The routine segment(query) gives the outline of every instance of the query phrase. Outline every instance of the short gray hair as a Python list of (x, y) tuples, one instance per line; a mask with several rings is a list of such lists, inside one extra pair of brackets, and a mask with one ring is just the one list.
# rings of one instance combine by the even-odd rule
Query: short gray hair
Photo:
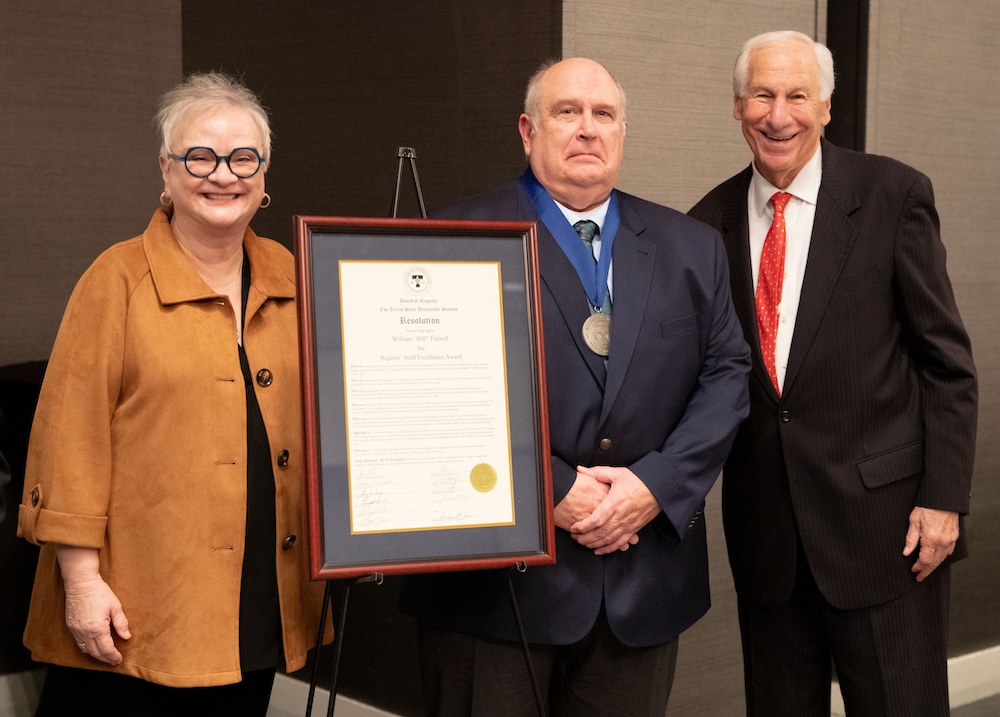
[[(524, 114), (529, 117), (531, 125), (533, 131), (538, 129), (538, 118), (541, 111), (541, 81), (546, 72), (561, 60), (549, 59), (542, 63), (528, 81), (524, 102)], [(619, 91), (622, 116), (620, 120), (625, 121), (626, 111), (626, 96), (624, 88), (618, 79), (604, 67)]]
[(752, 52), (767, 46), (801, 43), (809, 47), (813, 50), (818, 66), (818, 78), (821, 96), (820, 101), (829, 100), (833, 93), (835, 84), (834, 64), (832, 54), (826, 46), (799, 32), (793, 31), (776, 31), (757, 35), (744, 44), (736, 61), (733, 73), (733, 89), (735, 97), (744, 97), (749, 89), (749, 59)]
[(258, 97), (237, 78), (218, 72), (194, 73), (162, 96), (155, 119), (161, 138), (160, 155), (166, 160), (171, 150), (169, 144), (171, 136), (177, 127), (189, 113), (219, 107), (233, 107), (247, 111), (253, 119), (259, 131), (263, 145), (259, 150), (269, 164), (271, 157), (271, 132), (268, 116)]

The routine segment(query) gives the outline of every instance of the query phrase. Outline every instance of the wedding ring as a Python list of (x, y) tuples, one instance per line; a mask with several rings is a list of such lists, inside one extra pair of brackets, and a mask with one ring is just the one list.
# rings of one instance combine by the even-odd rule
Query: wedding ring
[(86, 645), (86, 643), (77, 643), (77, 646), (81, 648), (85, 647)]

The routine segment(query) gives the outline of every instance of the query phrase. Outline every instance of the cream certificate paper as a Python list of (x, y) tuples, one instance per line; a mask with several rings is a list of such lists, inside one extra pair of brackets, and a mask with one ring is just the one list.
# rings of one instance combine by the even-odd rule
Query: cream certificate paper
[(500, 270), (498, 262), (441, 262), (349, 261), (339, 261), (351, 526), (352, 534), (512, 524), (514, 520)]

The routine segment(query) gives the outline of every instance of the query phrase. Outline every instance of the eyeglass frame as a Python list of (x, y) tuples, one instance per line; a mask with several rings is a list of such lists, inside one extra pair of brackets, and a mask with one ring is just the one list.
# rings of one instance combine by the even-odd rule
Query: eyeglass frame
[[(202, 146), (195, 146), (189, 148), (183, 156), (181, 156), (168, 152), (168, 158), (181, 161), (186, 171), (195, 178), (204, 179), (209, 177), (217, 171), (219, 166), (224, 159), (230, 172), (239, 179), (249, 179), (256, 175), (267, 160), (254, 147), (238, 147), (233, 149), (229, 155), (218, 155), (213, 148)], [(187, 164), (187, 159), (191, 152), (197, 150), (208, 150), (216, 159), (215, 167), (207, 174), (203, 175), (198, 175), (191, 171)], [(242, 150), (247, 150), (253, 153), (259, 160), (257, 168), (252, 174), (242, 177), (236, 174), (233, 170), (230, 163), (230, 159), (233, 155)]]

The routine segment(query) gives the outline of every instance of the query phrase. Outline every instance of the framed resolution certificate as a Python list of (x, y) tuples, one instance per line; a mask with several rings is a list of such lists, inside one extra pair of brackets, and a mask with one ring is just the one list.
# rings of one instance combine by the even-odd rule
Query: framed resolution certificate
[(314, 578), (331, 579), (366, 575), (507, 567), (551, 563), (555, 558), (535, 230), (531, 223), (316, 217), (295, 217), (299, 326), (306, 446), (311, 566)]

